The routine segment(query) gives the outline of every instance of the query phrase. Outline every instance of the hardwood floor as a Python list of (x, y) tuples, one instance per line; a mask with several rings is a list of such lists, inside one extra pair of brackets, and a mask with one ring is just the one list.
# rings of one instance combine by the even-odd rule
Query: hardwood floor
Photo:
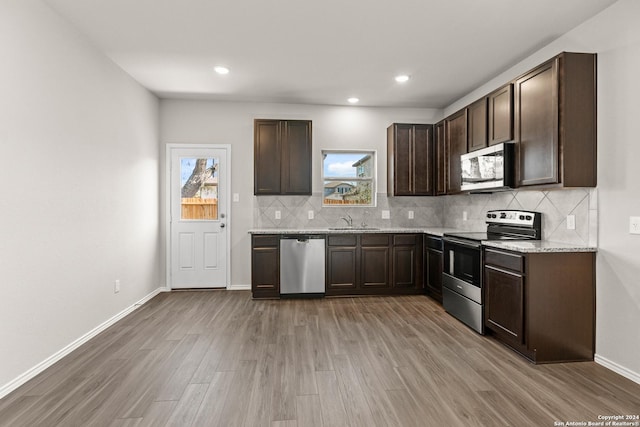
[(476, 334), (443, 311), (437, 303), (423, 296), (342, 298), (315, 300), (252, 300), (249, 292), (235, 291), (163, 293), (0, 401), (0, 426), (299, 426), (553, 426), (555, 421), (599, 421), (598, 415), (640, 414), (640, 386), (592, 362), (534, 366), (490, 338)]

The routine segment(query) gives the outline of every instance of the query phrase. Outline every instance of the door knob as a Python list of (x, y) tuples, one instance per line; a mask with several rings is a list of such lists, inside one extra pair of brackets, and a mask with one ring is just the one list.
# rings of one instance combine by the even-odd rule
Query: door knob
[(221, 223), (220, 226), (220, 228), (225, 228), (225, 224), (223, 223)]

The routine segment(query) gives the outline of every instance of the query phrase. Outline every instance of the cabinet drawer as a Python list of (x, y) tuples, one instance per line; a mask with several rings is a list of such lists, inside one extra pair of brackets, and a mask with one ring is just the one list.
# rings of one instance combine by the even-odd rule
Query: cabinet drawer
[(507, 252), (498, 251), (490, 249), (485, 249), (485, 264), (492, 265), (517, 272), (524, 273), (524, 256), (516, 254)]
[(389, 235), (385, 234), (361, 234), (361, 246), (389, 246)]
[(438, 251), (442, 251), (443, 247), (442, 238), (439, 237), (427, 236), (425, 238), (426, 247), (430, 249), (433, 249)]
[(327, 246), (356, 246), (357, 242), (357, 235), (328, 235), (327, 242)]
[(415, 245), (417, 242), (418, 236), (414, 234), (395, 234), (397, 235), (393, 235), (393, 244), (396, 245)]
[(279, 244), (279, 235), (254, 235), (252, 242), (253, 247), (277, 247)]

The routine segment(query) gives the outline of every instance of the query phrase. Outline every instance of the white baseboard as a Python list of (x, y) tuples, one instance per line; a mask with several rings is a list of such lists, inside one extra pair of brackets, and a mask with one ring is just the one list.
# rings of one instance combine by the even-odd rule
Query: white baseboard
[(615, 372), (639, 384), (640, 384), (640, 374), (631, 370), (612, 361), (596, 354), (594, 358), (595, 362)]
[(160, 287), (138, 301), (96, 327), (46, 359), (22, 374), (10, 382), (0, 387), (0, 399), (1, 399), (67, 355), (103, 331), (117, 322), (160, 293), (169, 291), (169, 288)]
[(251, 285), (249, 284), (237, 284), (233, 285), (229, 285), (229, 287), (227, 287), (227, 290), (251, 290)]

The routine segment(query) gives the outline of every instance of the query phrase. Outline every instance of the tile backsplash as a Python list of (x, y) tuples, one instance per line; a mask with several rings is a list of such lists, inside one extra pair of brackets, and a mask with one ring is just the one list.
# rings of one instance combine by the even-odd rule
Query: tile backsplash
[[(488, 194), (477, 194), (431, 197), (387, 197), (386, 194), (377, 193), (377, 207), (323, 207), (321, 193), (308, 196), (256, 196), (254, 206), (254, 228), (321, 228), (347, 225), (341, 218), (350, 215), (353, 219), (354, 225), (366, 224), (374, 227), (443, 227), (474, 231), (482, 231), (486, 229), (485, 220), (486, 211), (494, 209), (518, 209), (542, 212), (542, 221), (543, 239), (552, 241), (591, 246), (597, 246), (597, 189), (580, 188), (548, 191), (511, 191)], [(567, 215), (575, 215), (576, 230), (568, 230), (566, 225)], [(382, 219), (382, 213), (385, 209), (391, 213), (389, 219)], [(314, 219), (308, 219), (308, 211), (314, 211)], [(414, 212), (414, 219), (408, 219), (409, 210)], [(275, 218), (275, 211), (280, 211), (280, 219)], [(466, 221), (462, 218), (466, 211)]]

